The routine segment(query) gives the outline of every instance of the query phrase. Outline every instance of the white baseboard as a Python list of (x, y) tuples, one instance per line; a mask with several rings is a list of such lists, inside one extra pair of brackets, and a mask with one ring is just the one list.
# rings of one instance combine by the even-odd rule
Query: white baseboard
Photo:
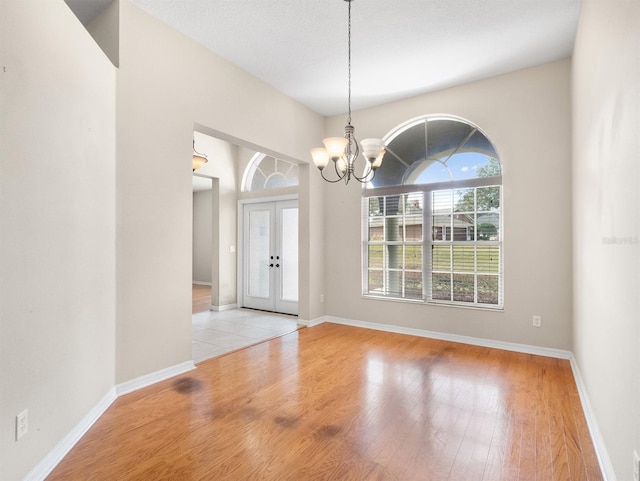
[(195, 369), (195, 365), (192, 360), (154, 372), (153, 372), (119, 384), (115, 386), (116, 393), (118, 397), (159, 382)]
[(572, 355), (570, 359), (571, 366), (587, 424), (602, 474), (605, 481), (616, 481), (616, 477), (613, 466), (597, 423), (579, 368), (574, 356)]
[(115, 386), (106, 394), (90, 412), (86, 414), (78, 424), (61, 440), (56, 445), (28, 474), (23, 481), (41, 481), (45, 479), (91, 427), (117, 398)]
[(392, 325), (353, 320), (329, 316), (324, 316), (324, 322), (329, 322), (396, 333), (436, 339), (484, 347), (494, 348), (517, 352), (544, 356), (569, 360), (572, 356), (572, 352), (564, 350), (528, 345), (460, 335)]
[(214, 311), (219, 312), (230, 310), (238, 308), (238, 304), (227, 304), (229, 305), (216, 306), (212, 305), (210, 306), (210, 310)]
[(195, 285), (212, 286), (212, 283), (210, 282), (192, 281), (192, 284)]
[(188, 361), (183, 363), (151, 373), (115, 386), (108, 392), (90, 412), (85, 415), (82, 419), (28, 474), (23, 481), (43, 481), (99, 418), (118, 397), (150, 385), (195, 369), (194, 361)]
[(298, 318), (297, 323), (301, 325), (303, 325), (307, 327), (313, 327), (323, 323), (327, 321), (325, 319), (324, 317), (321, 317), (310, 320), (305, 320)]

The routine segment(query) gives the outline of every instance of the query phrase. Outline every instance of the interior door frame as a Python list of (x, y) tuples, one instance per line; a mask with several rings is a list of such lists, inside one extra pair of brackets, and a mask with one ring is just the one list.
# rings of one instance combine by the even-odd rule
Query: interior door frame
[[(244, 305), (244, 279), (245, 275), (244, 268), (245, 241), (244, 236), (244, 207), (248, 204), (253, 204), (294, 200), (299, 203), (299, 196), (296, 194), (286, 195), (261, 197), (242, 199), (238, 200), (237, 219), (237, 291), (237, 300), (239, 308)], [(298, 229), (298, 243), (300, 243), (300, 229)], [(297, 275), (300, 276), (300, 271)]]

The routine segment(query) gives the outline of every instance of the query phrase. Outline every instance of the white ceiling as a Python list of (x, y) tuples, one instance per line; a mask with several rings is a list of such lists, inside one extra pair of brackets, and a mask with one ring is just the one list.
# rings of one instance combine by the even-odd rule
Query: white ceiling
[[(581, 0), (403, 0), (354, 0), (352, 4), (352, 109), (355, 110), (568, 57), (572, 54)], [(347, 2), (340, 0), (128, 0), (135, 5), (310, 108), (324, 115), (343, 114), (347, 109)], [(87, 22), (109, 4), (111, 0), (65, 0), (83, 22)]]

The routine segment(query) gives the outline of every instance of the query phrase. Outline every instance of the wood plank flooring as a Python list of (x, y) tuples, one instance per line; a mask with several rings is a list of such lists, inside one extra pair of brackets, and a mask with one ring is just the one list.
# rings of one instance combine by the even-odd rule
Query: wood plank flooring
[(211, 303), (211, 286), (201, 285), (192, 284), (192, 313), (196, 313), (206, 311), (210, 309)]
[(332, 324), (323, 324), (198, 364), (199, 369), (119, 398), (48, 477), (48, 481), (69, 480), (369, 480), (472, 481), (602, 481), (568, 361)]

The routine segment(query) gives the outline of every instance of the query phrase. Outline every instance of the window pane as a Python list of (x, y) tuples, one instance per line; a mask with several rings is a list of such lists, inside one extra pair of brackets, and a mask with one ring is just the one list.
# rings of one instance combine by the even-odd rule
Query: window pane
[(491, 156), (481, 152), (467, 151), (457, 153), (447, 160), (447, 165), (452, 174), (454, 180), (459, 180), (501, 175), (499, 161), (496, 165), (491, 162), (496, 160)]
[(422, 272), (405, 272), (405, 297), (412, 299), (420, 299), (423, 297), (422, 282)]
[(389, 296), (398, 298), (402, 297), (403, 288), (403, 272), (400, 270), (387, 270), (387, 278), (386, 289)]
[(447, 245), (433, 245), (432, 248), (432, 271), (451, 271), (451, 246)]
[(476, 214), (457, 214), (464, 219), (465, 223), (465, 231), (466, 239), (461, 240), (473, 241), (477, 240), (476, 239)]
[(498, 293), (499, 291), (499, 279), (497, 275), (478, 275), (478, 303), (498, 305), (499, 301)]
[(487, 246), (479, 245), (477, 248), (477, 271), (480, 273), (498, 273), (499, 271), (500, 250), (498, 246)]
[(474, 274), (453, 274), (453, 301), (474, 302)]
[(375, 294), (383, 294), (383, 270), (368, 270), (368, 292)]
[(475, 214), (455, 214), (453, 217), (453, 235), (452, 239), (448, 239), (446, 240), (463, 241), (467, 241), (474, 240), (475, 224)]
[(297, 207), (293, 208), (283, 208), (281, 212), (281, 240), (282, 244), (281, 281), (281, 299), (287, 301), (298, 302), (298, 274), (299, 268), (298, 257), (298, 228), (299, 212)]
[(405, 183), (418, 184), (426, 184), (430, 183), (451, 181), (452, 179), (451, 173), (446, 164), (439, 161), (425, 160), (414, 166), (414, 168), (410, 173)]
[(382, 215), (384, 212), (384, 197), (369, 197), (368, 200), (368, 210), (369, 216), (376, 215)]
[(403, 266), (403, 246), (399, 245), (393, 245), (391, 246), (387, 246), (388, 267), (392, 269), (401, 269)]
[(432, 240), (451, 240), (451, 227), (452, 215), (438, 215), (432, 217)]
[(278, 172), (268, 175), (264, 188), (269, 189), (282, 188), (287, 186), (287, 180), (284, 174)]
[(455, 203), (454, 210), (457, 212), (475, 212), (475, 188), (467, 188), (465, 189), (455, 189), (454, 194)]
[(370, 268), (383, 268), (384, 264), (383, 263), (383, 252), (384, 246), (380, 245), (372, 245), (374, 246), (369, 246), (368, 251), (368, 264)]
[(488, 187), (477, 187), (477, 211), (497, 211), (500, 207), (500, 186), (492, 186)]
[(268, 210), (254, 210), (249, 213), (248, 266), (249, 271), (248, 280), (248, 295), (253, 297), (268, 298), (270, 291), (270, 278), (269, 263), (271, 212)]
[(427, 122), (427, 156), (431, 158), (448, 158), (461, 147), (475, 128), (467, 123), (458, 120), (442, 118), (430, 119)]
[(385, 223), (385, 241), (402, 241), (403, 237), (403, 221), (402, 217), (396, 216), (391, 217), (386, 217), (384, 221)]
[(402, 214), (402, 203), (404, 196), (388, 196), (386, 197), (384, 214), (387, 216), (391, 216), (395, 215)]
[(368, 240), (373, 241), (383, 241), (384, 237), (383, 218), (378, 217), (369, 218)]
[(451, 300), (451, 274), (435, 273), (432, 276), (432, 299), (437, 300)]
[(405, 268), (415, 270), (422, 270), (422, 246), (405, 246)]
[(452, 190), (442, 190), (433, 192), (432, 197), (432, 209), (434, 213), (450, 213), (453, 209), (453, 205)]
[(405, 241), (422, 241), (422, 225), (423, 219), (422, 215), (412, 215), (405, 218)]
[(500, 234), (499, 230), (500, 220), (500, 213), (479, 213), (477, 216), (477, 235), (479, 241), (487, 240), (492, 241), (496, 241), (500, 240)]
[(453, 246), (453, 268), (454, 272), (474, 272), (475, 266), (475, 248), (473, 245), (469, 246)]

